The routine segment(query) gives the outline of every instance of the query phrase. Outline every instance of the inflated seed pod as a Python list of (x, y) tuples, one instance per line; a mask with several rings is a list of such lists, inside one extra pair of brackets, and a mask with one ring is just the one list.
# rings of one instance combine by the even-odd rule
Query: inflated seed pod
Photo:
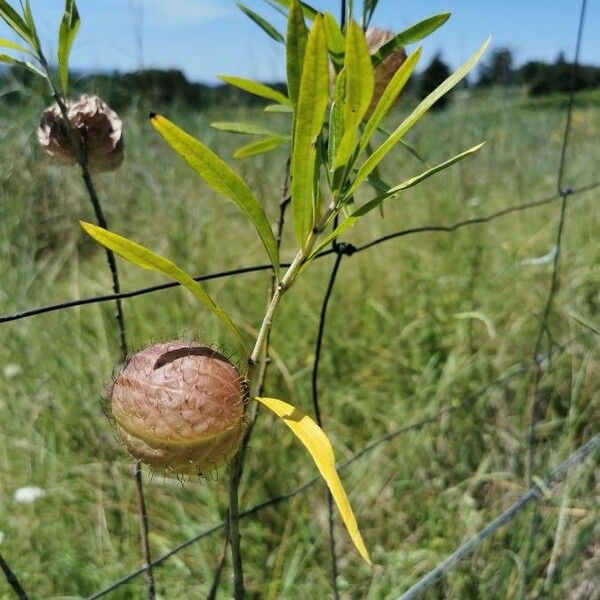
[[(87, 154), (88, 165), (90, 170), (98, 172), (115, 170), (122, 164), (124, 156), (123, 124), (117, 113), (113, 110), (98, 96), (82, 95), (79, 100), (66, 102), (67, 115), (78, 143), (84, 142)], [(57, 103), (44, 111), (37, 134), (39, 144), (56, 162), (68, 165), (76, 165), (77, 156), (70, 139), (64, 127), (63, 117)]]
[(110, 408), (122, 438), (130, 453), (149, 466), (176, 474), (196, 474), (208, 472), (222, 465), (234, 456), (240, 445), (244, 430), (244, 413), (245, 383), (231, 363), (218, 352), (194, 342), (178, 340), (153, 345), (133, 355), (116, 378), (110, 390)]

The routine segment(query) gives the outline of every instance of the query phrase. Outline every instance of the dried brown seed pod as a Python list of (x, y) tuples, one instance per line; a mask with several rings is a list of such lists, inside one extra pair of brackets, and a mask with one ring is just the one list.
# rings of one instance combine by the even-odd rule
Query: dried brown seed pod
[(133, 355), (118, 375), (110, 391), (110, 408), (122, 438), (131, 454), (149, 466), (162, 469), (175, 474), (192, 474), (207, 473), (225, 463), (234, 456), (240, 445), (244, 429), (244, 400), (246, 387), (244, 381), (230, 362), (218, 352), (194, 342), (178, 340), (153, 345)]
[[(86, 149), (89, 169), (98, 172), (115, 170), (122, 164), (124, 155), (123, 124), (116, 112), (97, 96), (83, 95), (76, 102), (66, 102), (67, 114), (78, 142)], [(58, 162), (68, 165), (77, 164), (77, 156), (65, 129), (59, 105), (55, 104), (44, 111), (37, 133), (38, 140), (43, 149)]]
[[(366, 119), (371, 115), (387, 86), (397, 71), (406, 59), (406, 54), (404, 48), (399, 47), (382, 61), (375, 69), (375, 86), (372, 100), (366, 115)], [(392, 31), (375, 28), (368, 28), (366, 32), (366, 39), (368, 48), (371, 55), (373, 55), (384, 45), (396, 36)]]

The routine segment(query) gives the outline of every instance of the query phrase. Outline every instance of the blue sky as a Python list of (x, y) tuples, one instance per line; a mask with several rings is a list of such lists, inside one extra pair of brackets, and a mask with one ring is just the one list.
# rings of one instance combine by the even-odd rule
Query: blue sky
[[(73, 68), (89, 70), (130, 70), (143, 67), (181, 68), (191, 80), (214, 82), (220, 72), (267, 80), (283, 79), (284, 61), (282, 47), (271, 40), (238, 10), (233, 0), (78, 0), (83, 24), (73, 52)], [(398, 31), (432, 14), (445, 11), (453, 12), (450, 21), (425, 41), (422, 65), (437, 51), (441, 51), (452, 66), (456, 66), (472, 53), (488, 35), (492, 35), (494, 45), (512, 47), (518, 62), (533, 59), (554, 60), (561, 49), (572, 58), (580, 4), (579, 0), (428, 0), (418, 2), (404, 0), (382, 0), (372, 23)], [(59, 0), (31, 0), (49, 56), (54, 54), (57, 27), (63, 2)], [(600, 0), (589, 0), (582, 55), (583, 62), (600, 63), (600, 38), (595, 30), (600, 21)], [(261, 0), (246, 0), (248, 6), (274, 19), (281, 30), (285, 28), (281, 18)], [(339, 2), (334, 0), (315, 0), (312, 5), (337, 14)], [(0, 26), (0, 36), (6, 33)]]

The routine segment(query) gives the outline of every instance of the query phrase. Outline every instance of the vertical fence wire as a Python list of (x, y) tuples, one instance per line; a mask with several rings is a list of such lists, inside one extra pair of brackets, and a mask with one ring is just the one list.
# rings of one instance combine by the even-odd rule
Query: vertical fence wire
[[(574, 59), (571, 70), (568, 101), (566, 111), (565, 124), (561, 147), (557, 178), (557, 191), (561, 198), (560, 209), (554, 247), (554, 255), (550, 283), (533, 351), (534, 358), (539, 355), (545, 338), (547, 342), (548, 364), (545, 368), (550, 368), (554, 341), (549, 321), (550, 316), (560, 284), (560, 273), (563, 238), (567, 215), (567, 201), (573, 190), (564, 185), (569, 144), (571, 138), (576, 78), (579, 67), (581, 48), (586, 15), (587, 0), (581, 0), (576, 38)], [(526, 487), (531, 487), (533, 474), (535, 467), (536, 430), (539, 421), (544, 419), (542, 404), (540, 400), (540, 386), (545, 367), (538, 361), (535, 371), (528, 415), (528, 427), (526, 437), (525, 477)], [(528, 585), (534, 544), (541, 519), (537, 504), (532, 509), (524, 552), (524, 574), (520, 594), (521, 599), (525, 598)]]

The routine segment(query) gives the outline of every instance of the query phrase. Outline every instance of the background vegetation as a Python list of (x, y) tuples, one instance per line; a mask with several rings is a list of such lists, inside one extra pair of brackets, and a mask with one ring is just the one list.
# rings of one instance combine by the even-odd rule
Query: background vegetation
[[(362, 448), (369, 440), (455, 404), (499, 376), (529, 362), (548, 289), (551, 265), (545, 257), (554, 245), (558, 209), (557, 203), (452, 234), (428, 233), (394, 241), (345, 260), (331, 305), (321, 372), (324, 419), (341, 461)], [(84, 597), (140, 564), (134, 488), (126, 455), (104, 413), (99, 391), (109, 382), (117, 351), (111, 304), (72, 309), (2, 325), (0, 396), (0, 524), (2, 547), (25, 586), (43, 597)], [(493, 388), (463, 409), (384, 445), (345, 472), (344, 479), (376, 566), (372, 572), (358, 560), (340, 526), (339, 553), (344, 598), (393, 598), (523, 492), (524, 444), (533, 376), (528, 373)], [(489, 140), (481, 155), (409, 192), (344, 239), (356, 242), (412, 225), (448, 223), (554, 193), (565, 112), (507, 91), (491, 90), (468, 96), (458, 91), (448, 110), (430, 115), (408, 140), (432, 164), (481, 140)], [(2, 107), (0, 159), (0, 313), (109, 291), (103, 251), (82, 235), (76, 220), (91, 216), (76, 170), (57, 170), (37, 149), (34, 136), (41, 108), (38, 95)], [(126, 124), (127, 159), (121, 171), (98, 179), (113, 230), (141, 241), (192, 271), (201, 273), (264, 262), (260, 246), (234, 206), (220, 201), (149, 131), (146, 99), (139, 99), (122, 115)], [(569, 199), (560, 290), (550, 321), (555, 340), (571, 345), (556, 353), (541, 386), (545, 419), (537, 431), (536, 473), (542, 475), (598, 430), (599, 340), (571, 316), (596, 324), (600, 313), (597, 190)], [(325, 490), (322, 484), (284, 506), (271, 508), (242, 523), (248, 592), (259, 598), (324, 598), (329, 594)], [(543, 583), (560, 514), (569, 524), (556, 546), (561, 568), (546, 598), (582, 598), (598, 559), (598, 471), (589, 463), (568, 480), (558, 497), (543, 501), (533, 556), (535, 585)], [(274, 334), (271, 391), (310, 412), (310, 373), (319, 308), (330, 265), (326, 258), (299, 283), (302, 289), (285, 299)], [(524, 512), (430, 592), (427, 598), (517, 598), (519, 593), (530, 513)], [(223, 517), (227, 491), (223, 481), (171, 481), (156, 475), (146, 486), (153, 553), (158, 555)], [(126, 319), (134, 347), (191, 334), (218, 345), (220, 328), (183, 290), (173, 290), (126, 301)], [(242, 508), (287, 490), (289, 473), (298, 469), (304, 481), (315, 473), (294, 440), (263, 415), (257, 425), (241, 490)], [(215, 535), (179, 554), (156, 571), (159, 593), (165, 598), (191, 598), (208, 589), (222, 541)], [(567, 171), (568, 184), (585, 184), (598, 177), (600, 110), (593, 105), (576, 108)], [(212, 294), (251, 332), (257, 326), (266, 302), (267, 272), (209, 283)], [(210, 121), (258, 119), (274, 127), (276, 116), (263, 114), (259, 107), (233, 106), (169, 114), (221, 154), (229, 156), (240, 139), (209, 129)], [(285, 162), (284, 151), (237, 164), (273, 219), (276, 215)], [(386, 162), (381, 176), (394, 182), (421, 170), (414, 156), (400, 152)], [(125, 289), (163, 280), (121, 262)], [(39, 486), (46, 494), (31, 504), (17, 503), (13, 493), (23, 486)], [(110, 596), (114, 598), (143, 598), (143, 582), (138, 580)], [(396, 121), (409, 108), (407, 99), (389, 119)], [(0, 598), (10, 598), (8, 587), (1, 583)], [(221, 586), (226, 598), (230, 583), (225, 577)]]

